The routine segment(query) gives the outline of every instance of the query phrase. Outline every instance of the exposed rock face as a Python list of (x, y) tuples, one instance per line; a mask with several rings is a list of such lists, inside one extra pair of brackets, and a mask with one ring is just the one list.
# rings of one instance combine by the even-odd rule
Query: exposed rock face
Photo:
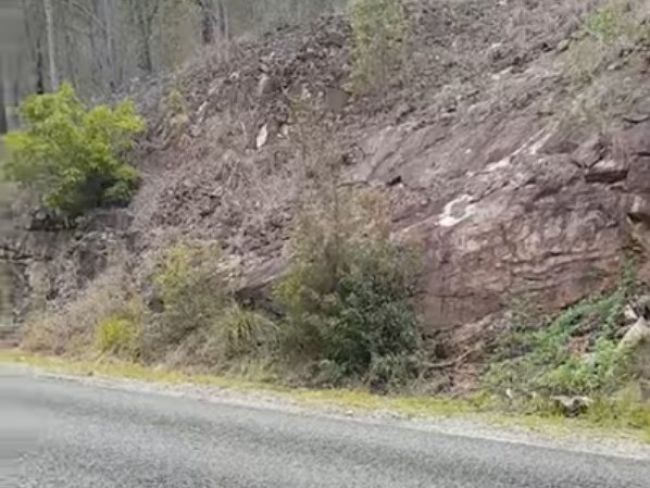
[(626, 196), (630, 194), (625, 184), (628, 161), (615, 162), (622, 167), (614, 181), (592, 181), (587, 176), (591, 170), (578, 167), (568, 154), (543, 154), (543, 144), (550, 134), (544, 130), (534, 131), (532, 138), (512, 130), (513, 126), (505, 125), (488, 134), (470, 134), (467, 139), (480, 142), (467, 145), (460, 157), (440, 144), (417, 152), (418, 142), (432, 137), (424, 130), (412, 132), (390, 129), (383, 133), (383, 142), (390, 144), (383, 157), (380, 149), (370, 156), (371, 162), (363, 169), (374, 178), (381, 179), (399, 173), (404, 184), (411, 187), (431, 188), (432, 202), (401, 231), (427, 244), (427, 282), (423, 300), (428, 322), (432, 327), (442, 327), (471, 322), (507, 306), (514, 297), (523, 296), (548, 309), (556, 309), (582, 298), (587, 290), (591, 292), (612, 286), (621, 269), (626, 236), (624, 229)]
[(129, 241), (126, 230), (130, 224), (131, 218), (128, 212), (121, 210), (97, 211), (79, 221), (75, 230), (64, 231), (57, 227), (52, 230), (46, 230), (39, 224), (30, 219), (21, 226), (6, 230), (0, 239), (0, 261), (8, 272), (6, 278), (10, 291), (10, 299), (13, 309), (12, 313), (14, 321), (21, 322), (29, 312), (40, 308), (47, 303), (64, 303), (72, 298), (92, 280), (105, 270), (110, 260), (119, 259), (121, 252)]

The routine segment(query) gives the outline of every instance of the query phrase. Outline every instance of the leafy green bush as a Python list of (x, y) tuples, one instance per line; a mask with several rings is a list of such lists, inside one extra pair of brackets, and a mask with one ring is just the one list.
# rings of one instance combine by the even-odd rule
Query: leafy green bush
[(402, 382), (416, 373), (415, 357), (419, 349), (419, 323), (411, 302), (417, 276), (414, 255), (389, 241), (385, 233), (372, 228), (372, 218), (358, 208), (340, 208), (338, 214), (307, 213), (302, 220), (295, 238), (296, 249), (289, 271), (275, 291), (275, 297), (286, 313), (286, 320), (281, 330), (281, 341), (286, 352), (296, 357), (310, 361), (317, 365), (314, 375), (322, 378), (325, 370), (331, 372), (329, 382), (336, 383), (344, 379), (357, 379), (379, 386)]
[(33, 190), (41, 195), (46, 206), (69, 216), (77, 215), (90, 208), (106, 205), (127, 203), (136, 189), (138, 181), (138, 175), (135, 169), (123, 161), (124, 152), (132, 147), (134, 137), (144, 130), (144, 121), (136, 115), (133, 103), (123, 102), (114, 109), (104, 106), (88, 109), (80, 102), (71, 86), (65, 83), (56, 93), (33, 96), (21, 105), (21, 114), (26, 128), (6, 134), (5, 141), (9, 158), (3, 166), (5, 177)]
[(352, 0), (349, 16), (353, 32), (354, 46), (354, 69), (353, 76), (358, 89), (362, 91), (384, 87), (388, 84), (388, 78), (391, 70), (398, 68), (401, 60), (404, 38), (407, 31), (407, 20), (401, 0)]

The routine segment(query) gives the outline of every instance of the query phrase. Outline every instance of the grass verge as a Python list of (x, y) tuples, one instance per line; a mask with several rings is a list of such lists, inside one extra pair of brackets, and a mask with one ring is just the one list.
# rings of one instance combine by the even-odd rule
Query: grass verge
[(0, 350), (0, 363), (22, 365), (48, 372), (83, 377), (90, 376), (115, 379), (128, 379), (164, 385), (194, 385), (225, 389), (233, 392), (265, 394), (298, 406), (361, 415), (384, 413), (403, 418), (426, 420), (435, 420), (458, 417), (497, 428), (522, 430), (553, 438), (600, 438), (623, 439), (650, 443), (650, 430), (632, 428), (626, 424), (617, 423), (616, 419), (598, 420), (591, 417), (569, 418), (553, 415), (527, 414), (499, 411), (496, 405), (482, 398), (458, 399), (411, 395), (376, 395), (363, 390), (292, 388), (271, 383), (251, 381), (236, 377), (193, 374), (178, 371), (148, 367), (129, 362), (114, 360), (85, 361), (35, 355), (18, 350)]
[(248, 392), (266, 393), (307, 406), (327, 407), (354, 411), (360, 413), (387, 411), (409, 417), (436, 417), (475, 412), (479, 411), (470, 401), (429, 397), (407, 396), (379, 396), (362, 390), (340, 389), (315, 389), (295, 388), (264, 382), (252, 381), (233, 376), (222, 376), (188, 373), (160, 368), (146, 367), (135, 363), (109, 359), (94, 361), (76, 360), (30, 354), (19, 350), (0, 351), (0, 363), (11, 364), (19, 364), (54, 373), (85, 377), (89, 376), (128, 379), (154, 383), (173, 385), (187, 384), (209, 386), (243, 393)]

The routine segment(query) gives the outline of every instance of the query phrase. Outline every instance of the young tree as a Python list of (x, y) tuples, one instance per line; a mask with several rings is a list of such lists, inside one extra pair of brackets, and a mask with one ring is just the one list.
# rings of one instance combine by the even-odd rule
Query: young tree
[(21, 113), (25, 126), (20, 130), (12, 131), (3, 138), (8, 148), (8, 158), (1, 169), (8, 180), (16, 182), (40, 195), (45, 206), (73, 218), (88, 209), (103, 205), (127, 203), (136, 189), (138, 181), (138, 172), (123, 159), (126, 152), (132, 147), (135, 137), (144, 130), (144, 122), (136, 113), (132, 102), (123, 102), (113, 109), (107, 106), (86, 107), (77, 97), (72, 87), (65, 82), (57, 92), (28, 98), (21, 106)]

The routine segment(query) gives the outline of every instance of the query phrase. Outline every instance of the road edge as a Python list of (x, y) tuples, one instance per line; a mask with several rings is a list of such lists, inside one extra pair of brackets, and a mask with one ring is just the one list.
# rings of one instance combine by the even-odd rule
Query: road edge
[(467, 402), (425, 397), (386, 397), (353, 390), (313, 390), (285, 387), (217, 376), (194, 375), (155, 368), (147, 368), (130, 363), (81, 361), (33, 355), (17, 350), (0, 350), (0, 378), (5, 374), (29, 375), (38, 378), (74, 382), (88, 386), (149, 394), (158, 394), (246, 408), (269, 409), (296, 415), (307, 415), (411, 429), (452, 436), (479, 439), (639, 460), (650, 460), (650, 442), (642, 440), (640, 431), (601, 428), (571, 419), (516, 415), (472, 410)]

